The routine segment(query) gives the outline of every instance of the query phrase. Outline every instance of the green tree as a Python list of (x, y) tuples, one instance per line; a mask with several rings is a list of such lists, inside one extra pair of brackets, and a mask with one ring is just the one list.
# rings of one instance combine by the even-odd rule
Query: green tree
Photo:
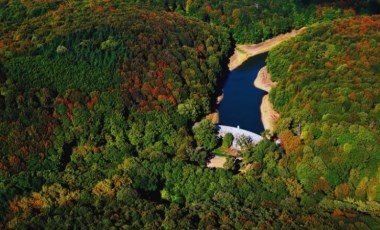
[(227, 157), (227, 161), (224, 163), (223, 168), (227, 170), (230, 170), (235, 171), (236, 167), (236, 158), (234, 157)]
[(228, 148), (232, 145), (234, 138), (234, 136), (230, 133), (226, 133), (224, 137), (223, 138), (223, 142), (222, 146), (226, 148)]
[(178, 104), (177, 111), (180, 114), (193, 121), (195, 121), (198, 116), (200, 115), (201, 111), (201, 109), (194, 99), (187, 99), (184, 103)]
[(209, 119), (203, 119), (203, 120), (196, 124), (193, 128), (194, 136), (198, 146), (205, 148), (206, 150), (210, 150), (214, 149), (217, 145), (218, 141), (217, 135), (217, 131), (215, 127)]

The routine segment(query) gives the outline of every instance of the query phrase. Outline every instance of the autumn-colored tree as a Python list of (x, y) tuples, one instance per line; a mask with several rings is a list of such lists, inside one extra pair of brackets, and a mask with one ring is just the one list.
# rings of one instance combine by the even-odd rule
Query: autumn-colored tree
[(317, 181), (314, 182), (313, 186), (313, 190), (317, 192), (320, 191), (325, 192), (326, 194), (332, 189), (330, 184), (329, 183), (324, 177), (320, 177)]
[(286, 183), (287, 189), (290, 195), (295, 198), (300, 198), (302, 196), (303, 192), (302, 186), (296, 179), (292, 178), (286, 178), (288, 179), (284, 179), (285, 183)]
[(300, 137), (294, 135), (291, 131), (287, 130), (282, 133), (281, 133), (279, 137), (281, 141), (281, 143), (285, 151), (285, 153), (289, 154), (292, 153), (302, 150), (303, 146)]
[(349, 196), (351, 192), (350, 191), (349, 185), (346, 183), (342, 183), (344, 184), (341, 184), (336, 187), (334, 192), (336, 197), (339, 199), (342, 199)]

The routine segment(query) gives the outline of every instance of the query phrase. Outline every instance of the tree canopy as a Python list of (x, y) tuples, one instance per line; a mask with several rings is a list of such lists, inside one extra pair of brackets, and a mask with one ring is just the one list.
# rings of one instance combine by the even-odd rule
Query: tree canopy
[[(262, 0), (252, 1), (158, 0), (74, 1), (0, 0), (0, 229), (35, 229), (80, 229), (84, 228), (119, 229), (285, 229), (289, 228), (364, 229), (379, 225), (379, 161), (380, 89), (378, 77), (379, 69), (379, 16), (371, 16), (334, 20), (360, 14), (370, 14), (378, 11), (378, 1), (348, 1)], [(271, 51), (267, 60), (269, 69), (277, 85), (270, 94), (271, 101), (282, 116), (276, 129), (283, 145), (266, 140), (254, 145), (244, 137), (236, 141), (245, 142), (241, 152), (242, 162), (236, 157), (228, 159), (225, 169), (210, 169), (205, 166), (208, 159), (221, 144), (226, 150), (234, 140), (228, 133), (221, 143), (213, 124), (204, 118), (214, 107), (217, 89), (227, 74), (227, 62), (235, 43), (258, 42), (281, 33), (315, 23), (304, 35), (282, 45)], [(296, 135), (297, 126), (301, 128), (300, 136)]]

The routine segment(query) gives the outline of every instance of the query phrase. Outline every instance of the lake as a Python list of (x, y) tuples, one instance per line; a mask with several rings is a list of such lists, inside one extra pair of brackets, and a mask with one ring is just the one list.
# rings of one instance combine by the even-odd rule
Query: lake
[(266, 93), (265, 91), (258, 89), (253, 86), (253, 82), (261, 68), (265, 66), (265, 60), (268, 54), (262, 54), (249, 59), (240, 66), (229, 73), (223, 87), (224, 96), (223, 100), (219, 106), (218, 109), (220, 117), (220, 124), (235, 127), (239, 126), (241, 128), (259, 134), (264, 130), (261, 118), (260, 106), (263, 97)]

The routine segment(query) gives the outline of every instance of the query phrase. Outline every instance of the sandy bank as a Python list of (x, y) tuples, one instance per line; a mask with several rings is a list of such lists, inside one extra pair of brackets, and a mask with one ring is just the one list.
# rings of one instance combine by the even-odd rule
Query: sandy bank
[(268, 92), (272, 89), (271, 88), (275, 86), (277, 84), (271, 80), (270, 75), (268, 72), (267, 68), (266, 66), (261, 69), (260, 70), (253, 84), (254, 84), (255, 87), (265, 91)]
[[(219, 111), (216, 109), (215, 111), (211, 113), (206, 116), (206, 119), (209, 119), (212, 123), (216, 125), (217, 124), (218, 124), (220, 120)], [(222, 102), (224, 97), (224, 93), (220, 94), (222, 95), (217, 96), (216, 101), (216, 105), (218, 105)]]
[(210, 168), (223, 168), (224, 163), (228, 160), (227, 159), (226, 157), (216, 156), (215, 157), (211, 159), (209, 163), (207, 163), (207, 167)]
[(214, 112), (210, 114), (209, 114), (205, 117), (210, 120), (213, 124), (218, 124), (220, 119), (219, 116), (219, 112), (217, 111), (215, 112)]
[(273, 107), (269, 99), (269, 95), (265, 95), (263, 98), (262, 103), (260, 107), (261, 113), (261, 117), (263, 125), (265, 130), (269, 130), (272, 135), (274, 132), (274, 127), (276, 122), (280, 116), (273, 108)]
[(249, 58), (253, 56), (267, 52), (274, 47), (282, 42), (294, 37), (303, 32), (307, 29), (304, 27), (298, 30), (294, 30), (290, 32), (285, 34), (279, 35), (273, 38), (257, 44), (244, 45), (238, 44), (235, 49), (234, 54), (231, 56), (229, 65), (228, 66), (230, 70), (232, 70), (236, 68)]
[(218, 105), (223, 101), (224, 97), (224, 93), (223, 93), (217, 97), (217, 101), (216, 104)]
[[(274, 127), (276, 122), (280, 116), (273, 108), (273, 106), (270, 101), (269, 99), (269, 95), (265, 95), (262, 100), (261, 106), (260, 106), (262, 122), (265, 130), (269, 130), (272, 135), (274, 132)], [(271, 80), (271, 77), (266, 66), (259, 71), (259, 72), (254, 82), (253, 83), (255, 87), (263, 90), (269, 93), (272, 88), (277, 84)]]

